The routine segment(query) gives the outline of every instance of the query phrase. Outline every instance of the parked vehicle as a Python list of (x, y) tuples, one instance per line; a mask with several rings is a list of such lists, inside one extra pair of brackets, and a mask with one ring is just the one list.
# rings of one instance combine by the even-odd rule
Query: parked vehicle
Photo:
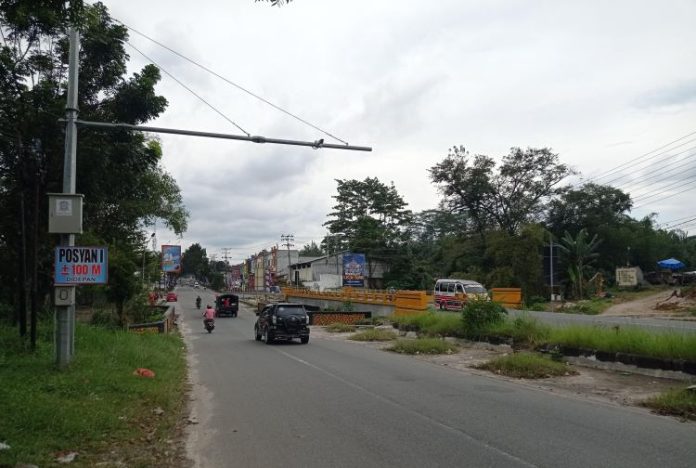
[(477, 282), (472, 280), (450, 279), (437, 279), (434, 289), (435, 305), (442, 310), (453, 310), (460, 309), (465, 305), (468, 300), (489, 300), (488, 293), (484, 286)]
[(166, 296), (166, 301), (169, 302), (177, 302), (178, 298), (177, 294), (174, 292), (168, 292)]
[(300, 339), (301, 344), (307, 344), (309, 341), (309, 317), (303, 305), (292, 303), (275, 303), (267, 305), (259, 312), (257, 312), (258, 318), (254, 326), (254, 333), (256, 341), (263, 341), (267, 344), (271, 344), (274, 340), (285, 340)]
[(215, 306), (216, 316), (219, 317), (226, 316), (237, 317), (238, 313), (239, 303), (239, 296), (232, 294), (222, 294), (217, 296), (215, 302)]

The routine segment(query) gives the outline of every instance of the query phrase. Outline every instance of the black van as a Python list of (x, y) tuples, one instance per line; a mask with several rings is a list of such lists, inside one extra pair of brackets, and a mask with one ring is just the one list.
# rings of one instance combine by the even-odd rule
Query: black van
[(238, 313), (239, 305), (239, 296), (232, 294), (222, 294), (217, 296), (215, 302), (215, 306), (216, 316), (219, 317), (226, 316), (237, 317)]

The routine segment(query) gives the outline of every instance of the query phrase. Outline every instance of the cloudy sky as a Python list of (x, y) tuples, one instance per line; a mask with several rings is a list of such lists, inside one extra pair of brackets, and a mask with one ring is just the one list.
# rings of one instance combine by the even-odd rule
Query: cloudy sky
[[(444, 158), (452, 145), (463, 145), (471, 152), (501, 158), (512, 146), (550, 147), (587, 179), (612, 183), (636, 196), (634, 216), (641, 217), (655, 211), (660, 222), (696, 217), (696, 37), (696, 1), (632, 1), (298, 0), (280, 8), (247, 0), (105, 0), (115, 18), (349, 143), (374, 147), (371, 153), (306, 148), (162, 135), (165, 167), (177, 180), (191, 215), (188, 232), (180, 239), (156, 225), (158, 243), (179, 243), (185, 248), (195, 241), (220, 258), (223, 248), (229, 248), (233, 263), (280, 242), (281, 234), (294, 234), (297, 247), (322, 239), (336, 189), (335, 179), (379, 178), (384, 183), (393, 182), (414, 212), (436, 207), (440, 198), (426, 171)], [(133, 32), (129, 42), (251, 134), (301, 140), (332, 139), (261, 102)], [(237, 134), (241, 131), (166, 75), (157, 90), (169, 100), (169, 110), (150, 125)], [(137, 51), (128, 48), (133, 72), (148, 63)]]

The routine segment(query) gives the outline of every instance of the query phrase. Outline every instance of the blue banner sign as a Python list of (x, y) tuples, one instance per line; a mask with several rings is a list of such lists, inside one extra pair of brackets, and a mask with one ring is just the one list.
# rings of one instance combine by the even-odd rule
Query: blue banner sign
[(54, 281), (55, 285), (105, 284), (108, 284), (108, 247), (64, 246), (55, 247), (55, 262)]
[(167, 273), (179, 273), (181, 270), (181, 246), (177, 245), (162, 245), (162, 270)]
[(366, 263), (364, 254), (352, 254), (343, 254), (343, 286), (361, 287), (365, 287), (365, 265)]

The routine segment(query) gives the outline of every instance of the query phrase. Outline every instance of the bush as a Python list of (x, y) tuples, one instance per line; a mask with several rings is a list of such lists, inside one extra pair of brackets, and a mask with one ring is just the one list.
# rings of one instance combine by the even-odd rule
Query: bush
[(512, 338), (516, 346), (521, 345), (525, 345), (531, 347), (535, 347), (546, 342), (551, 334), (551, 327), (528, 315), (523, 315), (512, 320), (508, 320), (492, 326), (488, 330), (489, 335), (500, 336)]
[(458, 351), (458, 346), (455, 344), (441, 339), (433, 338), (423, 338), (414, 340), (406, 339), (399, 339), (390, 347), (386, 350), (399, 353), (408, 354), (451, 354)]
[(504, 319), (507, 314), (506, 309), (499, 304), (491, 301), (468, 301), (462, 313), (463, 327), (463, 331), (466, 336), (472, 338), (477, 338), (487, 333), (489, 328), (504, 321)]
[(660, 414), (667, 415), (674, 415), (686, 419), (696, 420), (696, 392), (689, 389), (675, 389), (651, 398), (643, 403), (643, 406), (651, 408)]
[(396, 339), (397, 335), (393, 331), (389, 330), (379, 329), (370, 329), (368, 330), (362, 331), (348, 337), (348, 339), (358, 341), (390, 341)]
[(90, 323), (94, 325), (106, 328), (113, 329), (122, 328), (120, 324), (119, 318), (117, 314), (114, 310), (106, 309), (97, 309), (93, 311)]
[(351, 332), (355, 331), (355, 326), (343, 323), (333, 323), (325, 327), (325, 330), (331, 333), (342, 333)]
[(532, 303), (531, 305), (527, 306), (527, 309), (533, 311), (546, 311), (547, 309), (546, 304), (544, 303)]
[(519, 353), (500, 357), (483, 364), (476, 366), (476, 368), (481, 369), (516, 378), (523, 378), (534, 379), (575, 374), (578, 372), (568, 368), (566, 364), (553, 361), (548, 358), (532, 353)]
[(535, 295), (530, 297), (527, 301), (524, 302), (530, 306), (536, 304), (544, 303), (548, 301), (547, 300), (546, 298), (542, 296)]

